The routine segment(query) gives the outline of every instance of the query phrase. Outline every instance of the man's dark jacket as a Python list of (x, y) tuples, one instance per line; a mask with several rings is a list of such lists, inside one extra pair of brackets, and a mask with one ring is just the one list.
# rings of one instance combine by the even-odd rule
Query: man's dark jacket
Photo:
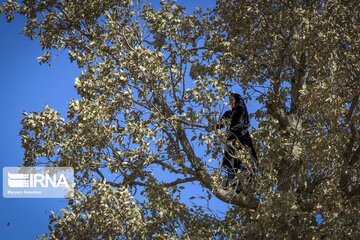
[(222, 127), (227, 126), (227, 131), (230, 132), (230, 136), (227, 137), (227, 144), (222, 165), (230, 169), (244, 169), (241, 165), (241, 160), (234, 157), (236, 150), (241, 149), (241, 146), (237, 143), (240, 142), (242, 146), (246, 146), (251, 155), (252, 162), (256, 164), (257, 160), (256, 152), (255, 152), (248, 129), (250, 124), (248, 113), (245, 104), (241, 104), (241, 105), (232, 110), (226, 111), (221, 118), (220, 122), (217, 126), (217, 129)]

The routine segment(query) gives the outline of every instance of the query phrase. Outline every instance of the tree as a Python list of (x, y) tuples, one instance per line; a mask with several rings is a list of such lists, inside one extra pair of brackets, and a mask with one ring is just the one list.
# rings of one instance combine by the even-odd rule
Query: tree
[[(47, 158), (49, 166), (72, 166), (76, 173), (78, 190), (61, 217), (53, 214), (49, 225), (51, 238), (64, 238), (91, 236), (95, 238), (186, 238), (307, 239), (359, 239), (360, 150), (359, 79), (359, 15), (355, 14), (360, 7), (359, 1), (292, 1), (218, 0), (215, 8), (206, 10), (198, 9), (189, 15), (184, 8), (174, 2), (161, 2), (162, 6), (157, 12), (150, 4), (128, 1), (34, 1), (30, 0), (21, 4), (9, 0), (0, 10), (10, 22), (17, 12), (28, 19), (23, 33), (31, 39), (39, 38), (45, 52), (39, 63), (50, 63), (53, 52), (67, 50), (71, 60), (84, 70), (74, 85), (82, 99), (70, 101), (67, 122), (54, 110), (47, 106), (42, 113), (25, 113), (20, 134), (25, 151), (24, 166), (33, 166), (39, 163), (38, 158)], [(254, 186), (239, 194), (228, 192), (219, 187), (221, 180), (218, 169), (211, 168), (211, 161), (221, 161), (224, 133), (219, 130), (207, 135), (199, 125), (215, 124), (223, 108), (223, 101), (233, 86), (240, 86), (248, 100), (258, 102), (261, 107), (254, 115), (259, 124), (253, 135), (260, 160)], [(216, 218), (200, 207), (189, 207), (180, 202), (179, 193), (186, 182), (197, 182), (219, 199), (233, 205), (224, 218)], [(173, 176), (176, 180), (169, 182), (151, 172), (154, 166)], [(146, 201), (131, 200), (131, 190), (142, 189)], [(115, 181), (107, 180), (102, 172), (104, 168), (120, 177)], [(196, 151), (197, 145), (203, 146), (205, 153)]]

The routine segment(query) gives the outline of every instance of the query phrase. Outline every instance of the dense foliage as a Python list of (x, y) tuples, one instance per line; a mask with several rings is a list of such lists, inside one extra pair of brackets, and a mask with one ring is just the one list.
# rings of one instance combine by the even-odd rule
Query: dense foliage
[[(45, 1), (27, 0), (20, 3), (11, 0), (3, 3), (0, 11), (10, 21), (19, 14), (28, 18), (23, 33), (31, 39), (37, 39), (46, 52), (39, 60), (40, 64), (51, 62), (52, 54), (65, 49), (71, 61), (75, 61), (83, 71), (76, 80), (75, 87), (82, 99), (70, 101), (66, 120), (56, 111), (47, 106), (41, 113), (24, 113), (21, 132), (24, 154), (24, 166), (34, 166), (40, 163), (39, 159), (46, 159), (49, 166), (72, 166), (77, 175), (77, 190), (62, 215), (50, 215), (49, 238), (87, 238), (166, 239), (170, 238), (195, 239), (218, 238), (249, 239), (360, 239), (360, 207), (360, 113), (359, 109), (360, 79), (359, 59), (360, 55), (360, 2), (356, 0), (291, 0), (287, 1), (271, 0), (217, 0), (215, 8), (189, 13), (176, 2), (161, 2), (161, 7), (156, 11), (150, 4), (128, 0), (49, 0)], [(259, 158), (258, 174), (254, 184), (240, 194), (221, 189), (222, 177), (211, 164), (221, 161), (224, 135), (223, 131), (205, 132), (201, 126), (215, 124), (222, 112), (227, 94), (235, 87), (241, 88), (248, 102), (258, 103), (259, 107), (254, 116), (259, 125), (252, 133)], [(215, 217), (200, 207), (187, 206), (181, 202), (179, 194), (187, 182), (197, 182), (217, 198), (232, 205), (224, 218)], [(132, 199), (133, 190), (141, 189), (144, 200)], [(107, 180), (104, 169), (119, 177)], [(162, 169), (165, 178), (153, 169)]]

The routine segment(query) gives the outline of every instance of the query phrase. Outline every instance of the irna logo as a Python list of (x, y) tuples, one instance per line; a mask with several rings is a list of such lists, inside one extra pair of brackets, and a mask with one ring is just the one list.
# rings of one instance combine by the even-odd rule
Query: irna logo
[(51, 174), (53, 175), (45, 174), (20, 174), (12, 173), (8, 172), (8, 186), (13, 188), (26, 187), (34, 188), (41, 187), (46, 188), (50, 186), (53, 187), (70, 187), (70, 186), (66, 178), (65, 174)]
[(70, 198), (73, 196), (74, 184), (74, 173), (73, 168), (59, 167), (5, 167), (3, 170), (3, 196), (6, 198)]

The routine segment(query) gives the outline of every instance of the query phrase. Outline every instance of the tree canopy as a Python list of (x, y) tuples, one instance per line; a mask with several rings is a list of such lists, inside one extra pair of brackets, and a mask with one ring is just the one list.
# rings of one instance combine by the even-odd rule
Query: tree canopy
[[(207, 238), (256, 239), (359, 239), (360, 219), (360, 116), (359, 112), (360, 76), (359, 58), (360, 54), (360, 2), (336, 0), (291, 0), (287, 1), (271, 0), (218, 0), (215, 7), (188, 12), (174, 1), (162, 1), (158, 11), (148, 2), (125, 0), (53, 0), (43, 1), (29, 0), (20, 2), (8, 0), (0, 9), (10, 23), (19, 14), (27, 18), (23, 34), (31, 39), (38, 39), (45, 52), (39, 59), (39, 64), (50, 64), (53, 54), (65, 50), (82, 71), (74, 86), (81, 99), (69, 101), (66, 119), (47, 105), (42, 112), (24, 113), (20, 134), (24, 151), (24, 166), (35, 166), (45, 159), (48, 166), (74, 167), (77, 185), (74, 199), (69, 199), (67, 208), (61, 215), (51, 214), (49, 226), (51, 239), (64, 238), (108, 238), (145, 239), (162, 238), (203, 239)], [(251, 132), (259, 159), (255, 184), (239, 194), (226, 191), (220, 187), (222, 180), (219, 168), (212, 167), (221, 160), (225, 134), (221, 131), (205, 132), (202, 126), (215, 125), (224, 109), (224, 101), (234, 87), (241, 88), (247, 101), (258, 104), (259, 108), (253, 115), (259, 126)], [(216, 217), (199, 206), (188, 206), (181, 202), (179, 194), (188, 182), (195, 182), (222, 201), (233, 205), (223, 218)], [(144, 200), (133, 198), (134, 191), (139, 189)], [(103, 170), (117, 177), (109, 180)], [(246, 165), (245, 151), (239, 153)], [(153, 169), (161, 169), (166, 178)]]

